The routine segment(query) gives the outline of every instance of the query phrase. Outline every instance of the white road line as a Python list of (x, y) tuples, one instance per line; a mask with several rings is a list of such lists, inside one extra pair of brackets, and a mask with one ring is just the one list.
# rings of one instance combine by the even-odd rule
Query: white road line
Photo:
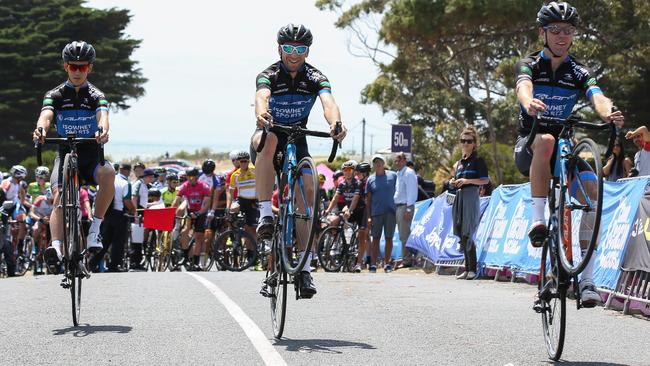
[(281, 356), (275, 349), (261, 330), (232, 299), (216, 285), (203, 277), (190, 272), (184, 272), (193, 277), (207, 288), (223, 305), (233, 318), (237, 322), (248, 337), (266, 365), (281, 366), (288, 365)]

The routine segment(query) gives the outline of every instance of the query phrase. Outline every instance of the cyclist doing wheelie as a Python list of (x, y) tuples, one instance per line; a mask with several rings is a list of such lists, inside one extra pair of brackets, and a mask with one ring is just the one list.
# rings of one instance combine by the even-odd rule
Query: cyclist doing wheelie
[[(75, 133), (77, 137), (95, 137), (98, 144), (105, 144), (109, 138), (108, 103), (103, 92), (87, 81), (89, 74), (92, 70), (96, 55), (94, 47), (83, 41), (75, 41), (65, 46), (62, 52), (63, 65), (68, 77), (66, 81), (45, 94), (40, 116), (33, 134), (33, 140), (43, 143), (53, 121), (55, 121), (55, 129), (60, 137), (66, 137), (70, 133)], [(114, 186), (115, 172), (111, 164), (105, 164), (99, 161), (98, 147), (91, 145), (79, 145), (78, 150), (78, 162), (80, 177), (87, 183), (101, 186), (96, 197), (92, 224), (87, 237), (87, 249), (91, 252), (100, 251), (102, 247), (99, 229), (105, 213), (114, 195)], [(50, 226), (52, 244), (45, 252), (45, 259), (48, 266), (55, 273), (62, 258), (61, 245), (63, 234), (62, 209), (59, 205), (60, 190), (62, 183), (63, 158), (69, 149), (65, 145), (60, 145), (51, 176), (51, 185), (54, 195), (55, 208), (51, 215)], [(101, 127), (101, 134), (97, 132)]]
[[(342, 124), (340, 132), (336, 133), (337, 122), (341, 120), (339, 108), (332, 95), (329, 81), (319, 70), (305, 62), (313, 39), (311, 31), (303, 25), (289, 24), (280, 28), (277, 35), (278, 51), (281, 60), (273, 64), (257, 76), (255, 106), (257, 129), (252, 138), (253, 161), (257, 167), (256, 176), (256, 187), (260, 209), (260, 217), (257, 232), (260, 239), (269, 239), (273, 233), (273, 216), (271, 202), (275, 172), (274, 158), (278, 152), (283, 150), (287, 142), (286, 135), (273, 130), (273, 124), (306, 126), (310, 111), (318, 96), (322, 104), (325, 118), (329, 125), (332, 137), (340, 141), (346, 136), (346, 129)], [(302, 292), (307, 293), (316, 293), (310, 274), (311, 257), (307, 259), (300, 275)], [(299, 248), (303, 256), (309, 229), (302, 224), (297, 227)], [(309, 154), (306, 138), (295, 140), (297, 161)], [(265, 124), (270, 127), (263, 149), (255, 158), (255, 151), (260, 143)], [(308, 192), (318, 188), (307, 185), (304, 189)]]
[[(544, 117), (567, 119), (582, 92), (591, 102), (596, 112), (602, 120), (622, 125), (624, 118), (620, 111), (612, 112), (613, 102), (605, 97), (591, 71), (569, 54), (569, 49), (577, 32), (576, 28), (579, 22), (578, 10), (566, 2), (552, 2), (542, 6), (537, 15), (539, 34), (544, 40), (544, 48), (519, 61), (516, 66), (516, 91), (521, 110), (519, 117), (519, 135), (515, 149), (515, 162), (521, 173), (530, 177), (531, 187), (533, 220), (529, 233), (531, 244), (535, 247), (541, 247), (548, 236), (544, 211), (555, 158), (556, 141), (562, 126), (554, 126), (552, 121), (544, 122)], [(594, 307), (600, 299), (593, 282), (594, 261), (597, 256), (593, 255), (584, 270), (580, 283), (581, 299), (584, 307)], [(583, 214), (580, 226), (580, 244), (583, 250), (587, 247), (592, 235), (595, 212), (591, 211)], [(590, 197), (596, 189), (597, 176), (584, 164), (580, 168), (580, 175), (587, 184), (586, 189)], [(525, 147), (534, 119), (538, 115), (542, 123), (532, 143), (530, 151)]]

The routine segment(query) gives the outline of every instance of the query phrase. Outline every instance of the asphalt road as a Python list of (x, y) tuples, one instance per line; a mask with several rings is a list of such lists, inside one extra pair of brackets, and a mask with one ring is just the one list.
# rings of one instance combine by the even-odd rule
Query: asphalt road
[[(525, 284), (497, 283), (488, 280), (458, 281), (450, 277), (411, 271), (398, 271), (390, 274), (332, 274), (319, 272), (314, 274), (319, 293), (311, 300), (290, 300), (284, 339), (273, 339), (268, 300), (258, 294), (263, 273), (259, 272), (230, 273), (214, 272), (197, 274), (212, 284), (211, 289), (188, 273), (144, 273), (96, 274), (84, 284), (81, 320), (82, 326), (72, 327), (69, 292), (59, 287), (60, 277), (48, 276), (0, 279), (0, 302), (3, 315), (0, 320), (0, 364), (116, 365), (141, 364), (257, 365), (262, 364), (316, 365), (549, 365), (543, 341), (540, 316), (531, 310), (534, 287)], [(568, 365), (650, 365), (650, 322), (646, 319), (628, 316), (601, 308), (576, 310), (571, 301), (568, 306), (567, 338), (563, 358)]]

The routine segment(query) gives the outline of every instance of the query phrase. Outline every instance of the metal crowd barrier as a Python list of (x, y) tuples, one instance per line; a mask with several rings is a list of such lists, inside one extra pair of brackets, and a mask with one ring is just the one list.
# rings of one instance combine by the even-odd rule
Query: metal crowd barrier
[(631, 305), (635, 302), (645, 304), (646, 308), (650, 311), (650, 273), (642, 271), (629, 271), (623, 270), (617, 284), (616, 289), (612, 291), (604, 289), (598, 289), (609, 294), (608, 298), (605, 304), (605, 308), (611, 309), (614, 308), (613, 303), (615, 299), (623, 299), (623, 314), (630, 315)]

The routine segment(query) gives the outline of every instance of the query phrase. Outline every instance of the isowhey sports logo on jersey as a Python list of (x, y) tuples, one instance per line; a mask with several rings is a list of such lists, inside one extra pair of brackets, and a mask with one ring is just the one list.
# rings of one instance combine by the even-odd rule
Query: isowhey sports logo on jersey
[(69, 134), (74, 134), (78, 137), (91, 137), (97, 130), (97, 121), (94, 111), (81, 111), (67, 110), (61, 112), (56, 115), (56, 129), (60, 136), (65, 136)]

